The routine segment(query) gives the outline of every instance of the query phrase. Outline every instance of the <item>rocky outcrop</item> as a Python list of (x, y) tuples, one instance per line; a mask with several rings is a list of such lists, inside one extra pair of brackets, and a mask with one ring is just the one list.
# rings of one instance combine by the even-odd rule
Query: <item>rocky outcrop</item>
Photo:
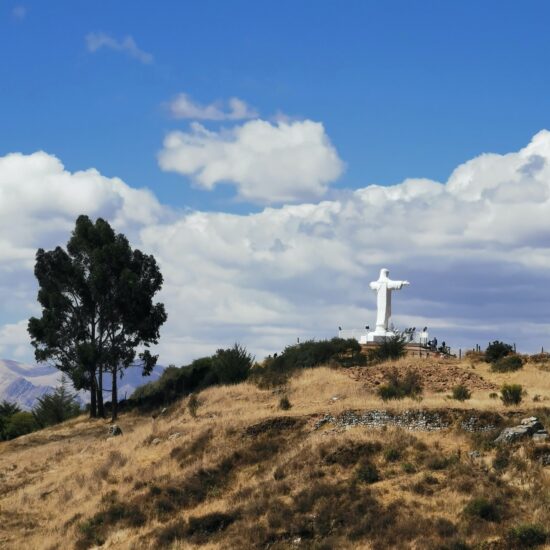
[(521, 420), (520, 424), (512, 427), (505, 428), (495, 440), (495, 443), (500, 444), (510, 444), (522, 439), (530, 437), (536, 441), (546, 441), (549, 436), (544, 427), (537, 417), (529, 417)]

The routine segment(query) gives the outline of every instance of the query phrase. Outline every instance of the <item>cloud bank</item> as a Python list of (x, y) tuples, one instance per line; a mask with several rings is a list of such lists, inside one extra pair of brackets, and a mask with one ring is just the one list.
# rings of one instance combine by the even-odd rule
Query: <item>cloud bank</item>
[[(269, 207), (253, 215), (198, 212), (175, 213), (160, 204), (150, 192), (134, 189), (117, 178), (106, 178), (93, 169), (74, 173), (66, 171), (59, 160), (45, 153), (0, 157), (0, 300), (4, 307), (0, 321), (0, 345), (3, 356), (22, 358), (24, 320), (36, 310), (32, 268), (35, 248), (65, 243), (78, 213), (106, 217), (136, 245), (159, 259), (166, 283), (162, 294), (169, 316), (160, 344), (161, 363), (180, 363), (240, 340), (260, 357), (296, 340), (334, 335), (338, 326), (355, 329), (374, 322), (376, 301), (367, 284), (377, 277), (380, 267), (388, 267), (393, 278), (410, 280), (412, 285), (399, 293), (393, 304), (393, 320), (399, 327), (428, 325), (434, 335), (456, 347), (483, 345), (495, 338), (517, 343), (519, 350), (534, 351), (550, 346), (550, 178), (550, 131), (541, 131), (522, 150), (504, 155), (483, 154), (457, 167), (445, 183), (413, 178), (392, 186), (367, 186), (346, 194), (337, 200)], [(242, 138), (206, 134), (207, 142), (230, 148)], [(220, 173), (227, 174), (231, 153), (222, 152)], [(191, 172), (201, 175), (207, 163), (200, 159)], [(218, 175), (202, 176), (214, 186)], [(322, 126), (310, 130), (322, 136)], [(278, 132), (279, 125), (265, 130)], [(204, 132), (195, 128), (199, 140)]]
[(175, 172), (190, 177), (196, 186), (210, 191), (221, 183), (232, 183), (236, 188), (240, 198), (262, 204), (293, 202), (308, 199), (316, 199), (324, 195), (329, 185), (341, 175), (344, 165), (326, 134), (322, 124), (308, 120), (303, 121), (271, 123), (263, 120), (252, 120), (242, 125), (216, 132), (208, 130), (199, 123), (192, 123), (189, 132), (176, 131), (169, 133), (164, 141), (164, 146), (157, 157), (162, 170)]

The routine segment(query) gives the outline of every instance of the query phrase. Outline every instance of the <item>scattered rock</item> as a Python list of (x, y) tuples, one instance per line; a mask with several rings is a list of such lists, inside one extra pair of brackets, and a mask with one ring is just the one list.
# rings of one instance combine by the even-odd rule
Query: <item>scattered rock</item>
[(156, 438), (151, 441), (151, 445), (157, 445), (161, 443), (161, 439), (157, 438)]
[(476, 458), (480, 458), (482, 455), (479, 451), (475, 450), (473, 451), (468, 452), (468, 456), (471, 458), (475, 459)]
[(549, 439), (549, 435), (547, 431), (547, 430), (542, 429), (544, 430), (539, 430), (533, 434), (532, 438), (534, 441), (543, 442)]
[(113, 437), (122, 435), (123, 433), (121, 429), (117, 424), (113, 424), (108, 427), (108, 437)]
[(181, 433), (179, 432), (174, 432), (167, 438), (170, 440), (174, 440), (180, 437), (181, 435)]

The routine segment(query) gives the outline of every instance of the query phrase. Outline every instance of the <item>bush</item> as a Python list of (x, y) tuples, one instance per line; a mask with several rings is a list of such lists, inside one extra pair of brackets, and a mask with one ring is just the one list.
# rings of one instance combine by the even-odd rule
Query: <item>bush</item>
[(34, 417), (31, 413), (24, 411), (13, 414), (7, 421), (5, 429), (5, 433), (6, 439), (12, 439), (32, 432), (38, 429), (39, 427), (36, 423)]
[(369, 461), (363, 461), (358, 467), (356, 472), (356, 476), (359, 481), (364, 483), (371, 484), (376, 482), (381, 479), (378, 470), (374, 464)]
[(263, 365), (252, 369), (252, 379), (257, 383), (259, 387), (266, 388), (284, 385), (292, 374), (298, 370), (317, 367), (322, 365), (333, 364), (340, 366), (363, 365), (367, 359), (361, 352), (361, 347), (355, 339), (332, 338), (334, 339), (317, 341), (312, 340), (286, 347), (284, 351), (279, 355), (266, 359)]
[(523, 524), (510, 529), (509, 529), (505, 536), (505, 539), (510, 548), (516, 548), (520, 549), (527, 548), (531, 548), (545, 544), (548, 539), (548, 534), (544, 527), (534, 524)]
[(508, 406), (515, 405), (519, 404), (522, 400), (522, 396), (523, 390), (522, 386), (518, 384), (512, 384), (508, 385), (506, 384), (502, 386), (500, 391), (501, 395), (501, 399), (504, 405)]
[(510, 345), (500, 341), (496, 340), (489, 344), (485, 351), (485, 358), (488, 363), (493, 363), (502, 358), (509, 355), (513, 352), (513, 347)]
[(396, 448), (392, 447), (390, 447), (384, 451), (384, 457), (387, 462), (395, 462), (401, 459), (402, 454), (400, 450)]
[(521, 357), (515, 354), (511, 354), (501, 358), (492, 363), (491, 368), (492, 372), (511, 372), (516, 371), (522, 368), (523, 364)]
[(475, 517), (490, 522), (498, 522), (500, 519), (500, 512), (497, 505), (493, 502), (482, 497), (478, 497), (473, 499), (465, 506), (464, 511), (465, 514), (471, 517)]
[(510, 461), (510, 454), (509, 450), (503, 447), (498, 447), (494, 458), (492, 462), (493, 468), (497, 470), (503, 470), (509, 465)]
[(196, 394), (192, 394), (189, 399), (187, 406), (189, 412), (194, 419), (197, 415), (198, 410), (200, 403), (199, 399)]
[(396, 360), (402, 357), (406, 354), (406, 348), (405, 350), (406, 343), (405, 339), (400, 335), (395, 335), (389, 338), (386, 338), (378, 344), (372, 355), (374, 359), (379, 361)]
[(212, 358), (212, 367), (217, 379), (217, 383), (222, 384), (235, 384), (246, 380), (254, 361), (254, 357), (247, 352), (246, 348), (236, 342), (233, 347), (225, 350), (220, 348)]
[(463, 401), (467, 400), (471, 398), (471, 393), (468, 388), (464, 385), (462, 384), (458, 384), (460, 385), (455, 386), (452, 391), (452, 398), (459, 401)]
[(21, 412), (20, 408), (17, 404), (13, 403), (3, 400), (0, 404), (0, 441), (3, 440), (8, 439), (7, 432), (7, 428), (11, 417), (17, 413)]
[(279, 403), (279, 409), (284, 410), (289, 410), (292, 406), (287, 396), (283, 396), (280, 400)]
[(410, 369), (409, 369), (402, 378), (397, 369), (395, 367), (386, 374), (387, 383), (379, 387), (377, 391), (378, 394), (384, 401), (392, 399), (402, 399), (406, 397), (418, 397), (422, 392), (422, 387), (420, 377), (418, 373)]

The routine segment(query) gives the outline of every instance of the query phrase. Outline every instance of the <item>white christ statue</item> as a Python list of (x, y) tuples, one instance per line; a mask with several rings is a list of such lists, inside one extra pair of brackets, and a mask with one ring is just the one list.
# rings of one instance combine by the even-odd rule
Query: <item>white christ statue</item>
[(370, 283), (370, 288), (377, 292), (377, 310), (376, 327), (374, 332), (369, 333), (368, 338), (369, 341), (376, 341), (386, 337), (393, 336), (392, 332), (388, 330), (388, 325), (391, 314), (391, 293), (395, 290), (400, 290), (403, 286), (411, 284), (407, 281), (394, 281), (388, 278), (389, 270), (383, 267), (380, 272), (379, 280)]

